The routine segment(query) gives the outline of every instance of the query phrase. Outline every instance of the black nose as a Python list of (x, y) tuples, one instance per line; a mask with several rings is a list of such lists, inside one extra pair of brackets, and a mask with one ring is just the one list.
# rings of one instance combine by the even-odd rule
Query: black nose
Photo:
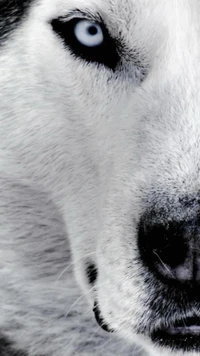
[(138, 244), (141, 258), (146, 267), (154, 273), (165, 282), (174, 281), (172, 282), (200, 284), (200, 227), (198, 227), (197, 220), (187, 219), (180, 221), (172, 220), (174, 219), (167, 220), (167, 218), (156, 218), (161, 215), (154, 212), (150, 212), (142, 217), (138, 228)]

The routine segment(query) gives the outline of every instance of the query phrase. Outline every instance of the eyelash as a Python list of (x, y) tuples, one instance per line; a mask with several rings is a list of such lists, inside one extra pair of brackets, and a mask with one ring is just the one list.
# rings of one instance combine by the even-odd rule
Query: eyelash
[[(96, 22), (83, 18), (74, 18), (67, 21), (61, 18), (53, 20), (51, 24), (54, 31), (63, 41), (65, 45), (75, 56), (80, 58), (90, 63), (95, 63), (99, 65), (103, 65), (108, 68), (114, 71), (116, 68), (120, 60), (116, 41), (110, 36), (108, 31), (105, 26), (101, 23)], [(85, 22), (91, 23), (91, 26), (100, 28), (103, 35), (103, 39), (102, 43), (97, 46), (87, 46), (81, 43), (77, 38), (75, 34), (75, 30), (77, 25), (84, 21)]]

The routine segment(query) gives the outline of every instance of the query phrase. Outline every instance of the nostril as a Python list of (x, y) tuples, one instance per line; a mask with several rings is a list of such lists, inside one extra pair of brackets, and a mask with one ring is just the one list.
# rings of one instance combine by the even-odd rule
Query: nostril
[(157, 254), (164, 262), (172, 267), (175, 267), (183, 263), (184, 263), (187, 253), (188, 247), (186, 241), (184, 241), (184, 228), (180, 225), (175, 222), (171, 222), (165, 225), (159, 224), (149, 225), (144, 222), (142, 222), (139, 227), (139, 232), (138, 236), (139, 240), (139, 247), (143, 254), (145, 254), (147, 259), (151, 257), (152, 259), (152, 254), (156, 255)]

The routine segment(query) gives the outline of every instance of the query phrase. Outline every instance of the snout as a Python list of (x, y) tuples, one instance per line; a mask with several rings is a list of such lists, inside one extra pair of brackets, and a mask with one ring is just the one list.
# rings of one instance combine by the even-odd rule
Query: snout
[(200, 348), (200, 315), (199, 311), (200, 299), (200, 224), (199, 203), (196, 202), (192, 203), (188, 201), (187, 207), (183, 205), (176, 208), (170, 206), (157, 209), (153, 208), (144, 213), (140, 220), (138, 227), (138, 247), (141, 260), (147, 274), (151, 276), (152, 281), (159, 284), (157, 291), (161, 298), (168, 306), (166, 309), (161, 307), (161, 301), (157, 306), (157, 312), (162, 322), (159, 328), (155, 327), (151, 334), (151, 338), (155, 344), (179, 350), (189, 351)]
[[(200, 200), (198, 197), (190, 198), (181, 198), (174, 203), (163, 205), (158, 204), (146, 209), (140, 218), (135, 231), (137, 231), (135, 245), (138, 251), (136, 265), (131, 261), (128, 265), (129, 270), (131, 270), (131, 276), (135, 275), (138, 282), (145, 284), (145, 288), (138, 291), (138, 300), (144, 300), (144, 305), (140, 305), (141, 319), (138, 315), (137, 325), (131, 318), (135, 316), (133, 309), (137, 307), (137, 301), (134, 297), (134, 286), (135, 280), (130, 278), (127, 282), (129, 296), (127, 297), (125, 292), (121, 293), (122, 310), (126, 310), (123, 304), (127, 303), (128, 297), (130, 302), (130, 320), (128, 314), (126, 314), (126, 320), (120, 320), (120, 324), (114, 323), (117, 318), (117, 309), (113, 312), (113, 325), (119, 325), (120, 332), (125, 325), (131, 325), (127, 333), (132, 326), (132, 332), (150, 338), (153, 344), (172, 350), (192, 352), (196, 350), (200, 351), (200, 237)], [(110, 309), (112, 311), (112, 304), (106, 312), (102, 304), (95, 303), (94, 311), (97, 322), (105, 331), (114, 331), (107, 324), (107, 318), (112, 324), (112, 318), (107, 317)], [(130, 290), (133, 290), (133, 296), (130, 295)], [(122, 332), (126, 335), (126, 329)], [(104, 318), (102, 317), (101, 308), (103, 313)], [(163, 200), (159, 198), (159, 203)], [(125, 291), (125, 283), (123, 287)], [(144, 289), (146, 293), (144, 297)]]

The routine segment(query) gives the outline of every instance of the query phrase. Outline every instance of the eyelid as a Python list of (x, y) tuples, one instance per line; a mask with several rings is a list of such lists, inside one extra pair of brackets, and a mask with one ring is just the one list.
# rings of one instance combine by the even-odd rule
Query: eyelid
[(78, 9), (70, 11), (66, 16), (63, 16), (59, 17), (60, 22), (61, 21), (63, 20), (63, 22), (73, 20), (74, 18), (78, 18), (86, 20), (100, 24), (103, 24), (103, 21), (101, 15), (97, 13), (93, 13), (90, 11), (83, 11)]

